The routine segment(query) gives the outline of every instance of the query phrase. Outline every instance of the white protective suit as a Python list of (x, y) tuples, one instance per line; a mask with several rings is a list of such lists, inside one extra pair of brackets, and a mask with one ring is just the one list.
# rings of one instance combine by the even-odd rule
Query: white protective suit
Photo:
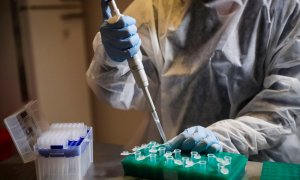
[[(124, 14), (134, 17), (137, 21), (138, 33), (142, 40), (143, 63), (150, 82), (150, 90), (168, 139), (176, 135), (188, 127), (199, 125), (207, 127), (214, 132), (221, 142), (224, 151), (246, 154), (252, 160), (270, 160), (300, 163), (300, 38), (300, 17), (299, 0), (218, 0), (214, 1), (206, 0), (135, 0), (128, 8)], [(94, 39), (94, 47), (95, 55), (87, 73), (89, 85), (98, 96), (111, 104), (114, 108), (125, 109), (135, 108), (148, 111), (142, 91), (137, 87), (126, 61), (118, 64), (110, 59), (105, 53), (99, 32)], [(148, 141), (154, 138), (153, 134), (159, 134), (149, 115), (149, 120), (142, 131), (147, 133)], [(139, 133), (139, 137), (146, 136)]]

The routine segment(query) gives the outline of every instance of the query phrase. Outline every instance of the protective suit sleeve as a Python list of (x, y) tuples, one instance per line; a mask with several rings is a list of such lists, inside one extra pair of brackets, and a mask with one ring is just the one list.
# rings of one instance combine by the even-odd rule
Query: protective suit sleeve
[(262, 89), (239, 113), (236, 119), (222, 120), (207, 127), (214, 132), (221, 142), (224, 151), (240, 153), (247, 155), (256, 155), (259, 151), (271, 149), (282, 142), (287, 135), (294, 133), (299, 125), (300, 109), (300, 57), (300, 21), (299, 4), (294, 1), (285, 1), (283, 9), (289, 9), (283, 13), (274, 13), (269, 23), (271, 23), (269, 45), (264, 69), (265, 75)]
[[(87, 78), (88, 84), (96, 95), (99, 98), (104, 100), (112, 106), (112, 107), (120, 109), (128, 109), (132, 108), (137, 109), (144, 109), (145, 104), (145, 100), (141, 90), (137, 86), (135, 82), (134, 78), (129, 68), (127, 61), (119, 62), (114, 61), (110, 59), (108, 55), (107, 55), (101, 42), (101, 36), (98, 32), (95, 37), (93, 42), (94, 56), (87, 72)], [(157, 77), (156, 76), (154, 67), (148, 57), (140, 54), (143, 58), (143, 62), (145, 70), (148, 76), (150, 93), (155, 96), (156, 92), (153, 82), (159, 82), (152, 79)]]
[[(136, 84), (133, 76), (129, 68), (127, 61), (119, 62), (115, 62), (111, 60), (105, 51), (101, 39), (101, 34), (97, 33), (93, 42), (94, 56), (87, 72), (87, 80), (89, 85), (98, 98), (103, 100), (115, 108), (122, 109), (131, 109), (144, 110), (146, 105), (143, 93)], [(153, 38), (151, 37), (157, 37), (156, 33), (155, 26), (148, 27), (147, 24), (153, 24), (154, 20), (153, 10), (152, 5), (153, 7), (152, 1), (137, 0), (132, 2), (127, 8), (124, 13), (124, 15), (130, 16), (136, 19), (137, 32), (142, 40), (141, 48), (143, 65), (148, 78), (149, 84), (148, 88), (154, 102), (157, 102), (159, 85), (158, 74), (158, 69), (161, 69), (159, 65), (154, 62), (158, 59), (152, 55), (159, 50), (153, 48), (159, 48), (158, 44), (151, 43)]]

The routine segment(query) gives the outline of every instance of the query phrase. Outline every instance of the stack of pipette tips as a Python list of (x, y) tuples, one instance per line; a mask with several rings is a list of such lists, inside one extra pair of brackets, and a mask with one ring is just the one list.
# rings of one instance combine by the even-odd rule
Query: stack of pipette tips
[(44, 133), (39, 137), (37, 141), (38, 147), (40, 149), (67, 149), (70, 145), (70, 147), (74, 146), (79, 145), (85, 136), (87, 132), (87, 127), (83, 124), (85, 123), (55, 123), (50, 126), (49, 130)]
[(36, 148), (38, 155), (36, 160), (37, 174), (37, 179), (82, 179), (91, 163), (93, 161), (92, 136), (92, 128), (88, 127), (82, 123), (55, 123), (50, 126), (48, 130), (41, 135), (37, 140), (37, 144)]

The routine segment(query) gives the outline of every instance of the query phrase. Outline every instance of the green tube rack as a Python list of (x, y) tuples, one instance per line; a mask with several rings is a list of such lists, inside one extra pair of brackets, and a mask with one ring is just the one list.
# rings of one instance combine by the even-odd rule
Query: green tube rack
[(261, 177), (260, 179), (263, 180), (279, 180), (286, 179), (299, 180), (300, 178), (300, 164), (292, 164), (276, 162), (264, 162), (263, 165)]
[[(127, 155), (121, 162), (123, 166), (125, 176), (131, 176), (140, 178), (151, 179), (172, 179), (184, 180), (188, 179), (190, 180), (199, 179), (222, 180), (235, 180), (240, 179), (244, 176), (245, 172), (245, 167), (247, 162), (247, 158), (243, 155), (224, 152), (222, 152), (212, 155), (215, 158), (208, 160), (208, 155), (198, 155), (198, 159), (193, 159), (186, 153), (182, 153), (179, 158), (174, 155), (173, 157), (174, 152), (168, 152), (163, 154), (159, 153), (158, 148), (163, 146), (156, 143), (150, 142), (150, 143), (141, 147), (136, 147), (133, 153), (126, 152), (125, 155)], [(224, 165), (222, 164), (226, 158), (230, 159), (231, 163)], [(136, 159), (136, 151), (140, 153), (141, 158)], [(150, 154), (156, 154), (151, 157), (156, 157), (154, 160), (150, 158)], [(205, 165), (205, 166), (199, 164), (201, 160)], [(190, 160), (186, 161), (187, 157)], [(167, 157), (166, 154), (170, 154)]]

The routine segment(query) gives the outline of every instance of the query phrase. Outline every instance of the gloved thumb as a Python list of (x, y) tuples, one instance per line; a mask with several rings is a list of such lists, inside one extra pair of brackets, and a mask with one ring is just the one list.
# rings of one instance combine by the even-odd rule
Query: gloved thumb
[(106, 20), (112, 17), (111, 10), (109, 6), (109, 2), (112, 0), (101, 0), (102, 15), (103, 19)]

